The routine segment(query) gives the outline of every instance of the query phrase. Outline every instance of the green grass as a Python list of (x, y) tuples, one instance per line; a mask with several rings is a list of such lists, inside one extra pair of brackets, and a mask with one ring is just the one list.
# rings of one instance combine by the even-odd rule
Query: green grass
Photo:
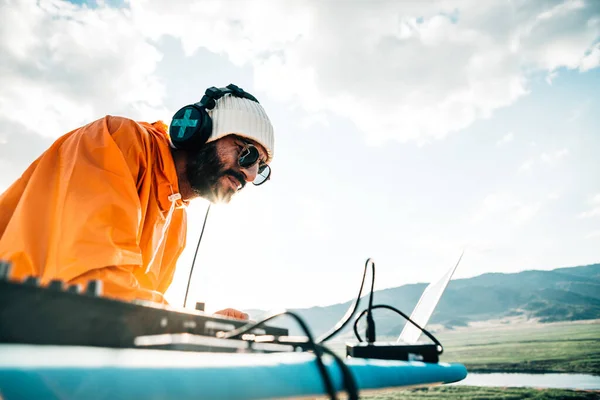
[(446, 349), (440, 360), (448, 362), (459, 362), (465, 365), (470, 372), (559, 372), (586, 373), (600, 375), (600, 323), (568, 323), (540, 324), (529, 323), (459, 329), (440, 333), (438, 337)]
[(436, 387), (369, 394), (361, 395), (361, 399), (370, 400), (394, 400), (417, 399), (433, 399), (456, 400), (460, 399), (479, 400), (519, 400), (523, 399), (542, 400), (581, 399), (599, 399), (600, 392), (551, 389), (544, 390), (521, 388), (496, 388), (461, 386), (442, 386)]
[[(600, 374), (600, 321), (584, 322), (569, 322), (545, 324), (524, 322), (509, 324), (478, 324), (474, 327), (460, 328), (435, 334), (445, 348), (440, 361), (463, 363), (470, 372), (555, 372)], [(528, 399), (544, 400), (573, 399), (600, 399), (600, 391), (585, 391), (549, 389), (488, 387), (458, 386), (453, 385), (401, 390), (394, 389), (369, 393), (361, 393), (361, 399), (381, 400), (428, 399), (458, 399), (481, 400), (486, 399), (513, 400)], [(381, 340), (395, 340), (395, 338), (381, 338)]]
[[(552, 323), (538, 323), (526, 321), (515, 323), (479, 323), (474, 326), (441, 331), (434, 334), (444, 346), (444, 352), (441, 356), (441, 361), (463, 363), (470, 372), (547, 372), (580, 373), (600, 375), (600, 320)], [(341, 356), (345, 356), (345, 342), (335, 341), (327, 345)], [(377, 337), (382, 341), (396, 341), (395, 337)]]

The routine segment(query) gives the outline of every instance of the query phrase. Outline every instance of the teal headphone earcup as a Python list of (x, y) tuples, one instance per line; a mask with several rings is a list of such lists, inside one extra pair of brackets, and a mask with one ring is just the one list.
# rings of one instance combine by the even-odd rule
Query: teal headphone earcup
[(205, 108), (194, 104), (185, 106), (175, 113), (171, 122), (169, 129), (169, 135), (174, 147), (178, 149), (187, 150), (197, 150), (206, 143), (210, 136), (212, 131), (212, 121)]

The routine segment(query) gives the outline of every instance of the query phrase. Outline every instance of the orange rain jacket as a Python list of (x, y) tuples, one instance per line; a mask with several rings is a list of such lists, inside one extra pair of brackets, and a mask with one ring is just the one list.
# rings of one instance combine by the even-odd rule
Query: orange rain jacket
[[(163, 295), (171, 283), (177, 260), (185, 246), (186, 230), (186, 203), (171, 194), (178, 194), (178, 181), (165, 126), (161, 121), (152, 124), (142, 123), (119, 117), (106, 116), (61, 137), (28, 168), (20, 178), (0, 196), (0, 260), (10, 261), (13, 265), (11, 279), (23, 279), (28, 276), (40, 277), (43, 285), (53, 279), (59, 279), (71, 284), (78, 283), (83, 284), (92, 279), (103, 280), (103, 295), (124, 300), (138, 299), (165, 302)], [(154, 255), (154, 263), (149, 264)]]

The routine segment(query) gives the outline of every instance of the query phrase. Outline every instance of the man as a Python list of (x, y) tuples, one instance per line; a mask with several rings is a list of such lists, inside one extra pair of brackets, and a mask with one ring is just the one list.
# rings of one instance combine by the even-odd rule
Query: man
[[(253, 96), (232, 85), (222, 89), (210, 88), (200, 102), (183, 108), (175, 114), (168, 133), (166, 125), (160, 121), (151, 124), (118, 117), (108, 116), (67, 133), (52, 144), (0, 198), (0, 259), (12, 263), (11, 279), (21, 280), (29, 276), (39, 277), (43, 285), (56, 278), (70, 284), (84, 284), (91, 280), (103, 280), (103, 295), (124, 300), (140, 299), (166, 303), (163, 296), (171, 283), (177, 260), (185, 246), (186, 232), (186, 207), (193, 198), (203, 197), (212, 202), (227, 202), (249, 182), (260, 184), (269, 177), (274, 143), (273, 128), (263, 108)], [(246, 315), (231, 308), (218, 313), (244, 319)]]

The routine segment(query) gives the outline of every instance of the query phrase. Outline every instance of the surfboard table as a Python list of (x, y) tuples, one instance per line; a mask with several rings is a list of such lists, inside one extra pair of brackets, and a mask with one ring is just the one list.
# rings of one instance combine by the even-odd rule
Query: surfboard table
[[(327, 395), (314, 353), (287, 344), (291, 338), (288, 329), (267, 324), (255, 325), (249, 322), (208, 314), (198, 310), (179, 309), (147, 302), (125, 302), (101, 296), (101, 283), (90, 281), (85, 289), (54, 280), (42, 288), (38, 278), (30, 277), (21, 282), (9, 281), (8, 268), (0, 262), (0, 400), (27, 399), (93, 400), (148, 399), (205, 399), (214, 400), (306, 398)], [(460, 364), (355, 358), (344, 359), (361, 393), (384, 389), (446, 384), (460, 381), (467, 376), (466, 368)], [(277, 343), (261, 343), (221, 337), (220, 333), (246, 328), (257, 338), (273, 337)], [(336, 391), (344, 391), (342, 372), (332, 356), (324, 355), (323, 360)]]
[[(3, 344), (0, 348), (0, 398), (4, 400), (21, 399), (84, 399), (89, 400), (112, 399), (205, 399), (218, 400), (288, 398), (326, 395), (315, 361), (314, 354), (301, 352), (240, 354), (234, 353), (201, 353), (147, 349), (119, 349), (67, 346)], [(355, 378), (360, 392), (392, 388), (402, 388), (442, 384), (460, 381), (467, 376), (466, 368), (460, 364), (409, 362), (350, 358), (345, 360)], [(332, 357), (325, 355), (324, 361), (337, 390), (343, 391), (342, 376)]]

